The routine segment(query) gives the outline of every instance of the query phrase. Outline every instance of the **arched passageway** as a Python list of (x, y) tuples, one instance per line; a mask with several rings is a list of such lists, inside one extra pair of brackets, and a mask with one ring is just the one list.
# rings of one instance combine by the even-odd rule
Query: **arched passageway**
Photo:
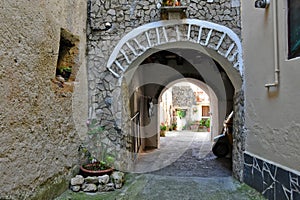
[[(212, 23), (196, 20), (186, 20), (182, 21), (156, 22), (137, 28), (124, 37), (116, 47), (108, 61), (107, 68), (115, 77), (119, 79), (120, 91), (124, 108), (122, 109), (123, 124), (130, 124), (130, 118), (139, 115), (139, 120), (138, 141), (133, 141), (136, 153), (146, 146), (158, 147), (158, 126), (157, 104), (161, 93), (166, 87), (170, 83), (179, 79), (186, 78), (198, 80), (208, 85), (214, 92), (218, 99), (218, 118), (220, 124), (228, 113), (234, 110), (236, 114), (234, 121), (234, 136), (233, 171), (236, 177), (241, 179), (242, 171), (244, 138), (243, 133), (243, 102), (242, 81), (243, 73), (242, 52), (240, 42), (237, 36), (228, 28)], [(132, 133), (132, 127), (128, 126), (128, 132)], [(116, 104), (120, 99), (115, 99), (112, 101)], [(128, 118), (126, 112), (132, 113)], [(120, 94), (115, 97), (120, 98)], [(126, 131), (126, 125), (123, 130)], [(138, 135), (134, 135), (134, 139)]]
[[(197, 85), (205, 90), (209, 95), (212, 100), (214, 107), (213, 117), (215, 120), (214, 128), (216, 129), (210, 137), (209, 141), (221, 131), (224, 118), (233, 110), (233, 102), (234, 88), (229, 78), (220, 65), (214, 60), (208, 56), (196, 50), (175, 48), (157, 52), (144, 59), (138, 67), (131, 70), (124, 74), (124, 79), (128, 84), (130, 100), (130, 109), (132, 117), (136, 113), (140, 113), (140, 128), (139, 133), (141, 138), (139, 143), (138, 152), (146, 152), (147, 150), (160, 147), (160, 123), (159, 104), (163, 93), (174, 84), (182, 81), (186, 81)], [(149, 113), (150, 103), (153, 104), (153, 113)], [(174, 159), (180, 157), (183, 152), (173, 152), (178, 154)], [(193, 142), (187, 140), (186, 147)], [(170, 165), (171, 160), (163, 162)], [(166, 167), (163, 165), (153, 165), (155, 166)], [(201, 143), (205, 141), (197, 141)], [(208, 141), (206, 142), (209, 147)]]
[[(177, 113), (175, 112), (177, 107), (181, 105), (186, 108), (190, 106), (188, 113), (189, 116), (186, 123), (188, 124), (196, 121), (197, 123), (193, 125), (195, 127), (186, 127), (187, 130), (192, 130), (197, 131), (201, 125), (202, 118), (209, 119), (210, 123), (209, 127), (210, 137), (211, 142), (215, 136), (217, 136), (222, 128), (219, 122), (218, 111), (219, 108), (217, 95), (215, 93), (208, 85), (201, 81), (193, 78), (183, 78), (174, 81), (168, 84), (162, 91), (159, 97), (158, 101), (161, 105), (160, 106), (160, 123), (167, 121), (169, 123), (175, 121), (176, 127), (178, 131), (177, 120), (178, 116), (176, 117)], [(162, 114), (162, 107), (164, 102), (163, 96), (169, 89), (171, 87), (173, 94), (169, 94), (169, 98), (168, 100), (172, 107), (171, 109), (167, 107), (163, 109), (167, 112), (174, 111), (170, 114), (172, 119), (165, 120)], [(180, 86), (172, 88), (178, 84), (185, 84), (184, 88), (188, 88), (188, 94), (182, 92)], [(195, 87), (204, 94), (202, 95), (197, 94)], [(207, 108), (207, 114), (203, 113), (203, 108)], [(207, 100), (205, 99), (207, 95)], [(204, 122), (206, 121), (203, 121), (202, 126)], [(189, 102), (187, 105), (187, 101)]]
[[(171, 49), (168, 51), (160, 51), (148, 57), (128, 76), (124, 76), (125, 80), (129, 82), (129, 93), (131, 97), (131, 111), (132, 115), (140, 111), (144, 117), (141, 119), (143, 136), (147, 142), (143, 143), (143, 147), (158, 147), (159, 143), (159, 138), (157, 134), (159, 131), (159, 115), (149, 116), (149, 114), (141, 112), (142, 110), (148, 112), (148, 105), (151, 99), (153, 104), (157, 106), (161, 98), (161, 94), (172, 85), (177, 82), (184, 80), (198, 85), (206, 91), (212, 99), (215, 106), (214, 118), (216, 123), (214, 133), (212, 137), (217, 135), (221, 131), (224, 118), (233, 110), (233, 99), (234, 89), (229, 79), (229, 78), (219, 65), (214, 60), (198, 51), (186, 49)], [(141, 108), (142, 104), (146, 107)], [(178, 59), (182, 60), (178, 63)], [(154, 108), (158, 112), (158, 108)]]

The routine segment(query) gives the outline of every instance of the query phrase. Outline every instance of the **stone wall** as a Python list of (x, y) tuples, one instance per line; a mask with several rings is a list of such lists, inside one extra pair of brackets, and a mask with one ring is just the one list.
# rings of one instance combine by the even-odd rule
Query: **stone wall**
[[(85, 32), (86, 22), (86, 2), (82, 0), (54, 0), (50, 1), (38, 0), (21, 0), (15, 1), (5, 0), (0, 2), (0, 89), (1, 100), (0, 105), (0, 121), (1, 143), (0, 164), (1, 178), (0, 199), (50, 199), (62, 192), (68, 187), (68, 176), (78, 163), (77, 156), (77, 150), (80, 142), (79, 133), (83, 134), (87, 117), (87, 112), (85, 88), (85, 56), (86, 36)], [(73, 76), (75, 80), (71, 83), (63, 83), (55, 80), (61, 33), (61, 29), (67, 30), (77, 40), (76, 47), (77, 51), (73, 66), (75, 70)], [(80, 116), (72, 115), (80, 112)], [(67, 85), (72, 89), (68, 90)]]
[[(161, 1), (157, 0), (113, 0), (109, 1), (99, 0), (90, 0), (88, 7), (88, 47), (88, 71), (89, 93), (89, 118), (98, 120), (114, 138), (112, 142), (122, 149), (129, 146), (125, 139), (130, 132), (129, 119), (130, 119), (129, 104), (124, 96), (128, 96), (128, 83), (121, 79), (116, 78), (106, 67), (108, 59), (113, 50), (124, 35), (136, 28), (144, 24), (160, 20), (160, 13)], [(189, 0), (184, 2), (187, 7), (186, 13), (188, 18), (211, 21), (228, 27), (235, 31), (237, 35), (240, 35), (240, 13), (239, 2), (230, 0), (199, 1)], [(117, 164), (121, 168), (126, 168), (128, 160), (126, 154), (117, 155), (121, 161)]]
[(233, 142), (232, 157), (233, 167), (232, 169), (234, 177), (241, 181), (243, 181), (243, 172), (244, 166), (243, 168), (244, 160), (244, 152), (246, 148), (245, 147), (245, 141), (246, 137), (244, 127), (245, 120), (244, 113), (245, 106), (244, 101), (245, 103), (244, 96), (244, 91), (239, 91), (241, 92), (236, 93), (234, 97), (234, 112), (233, 125), (234, 123), (233, 132)]
[(241, 30), (240, 11), (240, 5), (239, 1), (233, 0), (215, 0), (211, 1), (203, 0), (200, 1), (196, 0), (190, 0), (190, 4), (188, 0), (187, 3), (189, 6), (187, 10), (188, 18), (194, 18), (213, 22), (219, 24), (223, 25), (232, 29), (236, 34), (240, 35)]
[(172, 94), (173, 102), (173, 106), (176, 107), (191, 107), (191, 106), (196, 104), (196, 98), (192, 89), (190, 86), (173, 86)]
[[(117, 35), (121, 35), (137, 27), (149, 22), (158, 21), (160, 18), (160, 14), (161, 0), (113, 0), (109, 1), (99, 0), (90, 0), (89, 12), (90, 26), (93, 31), (103, 31), (107, 29), (105, 25), (107, 22), (112, 24), (112, 27), (109, 31), (109, 33), (101, 33), (101, 35), (110, 35), (114, 33)], [(182, 1), (184, 5), (188, 6), (186, 14), (187, 14), (187, 18), (197, 19), (209, 21), (226, 26), (230, 28), (240, 35), (240, 29), (241, 25), (240, 20), (240, 4), (235, 0), (215, 0), (211, 2), (204, 0), (199, 1), (197, 0), (185, 0), (187, 1)]]

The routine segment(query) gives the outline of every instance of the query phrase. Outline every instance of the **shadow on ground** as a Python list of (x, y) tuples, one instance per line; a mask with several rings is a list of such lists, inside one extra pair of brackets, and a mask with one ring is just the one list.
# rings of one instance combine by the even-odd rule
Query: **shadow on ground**
[[(218, 158), (210, 151), (211, 147), (211, 143), (207, 139), (198, 139), (204, 135), (199, 135), (189, 134), (193, 137), (188, 146), (178, 158), (177, 160), (164, 167), (154, 171), (143, 173), (127, 173), (126, 178), (126, 182), (123, 188), (112, 192), (88, 194), (82, 192), (76, 193), (71, 191), (67, 191), (56, 200), (134, 200), (221, 200), (259, 200), (264, 199), (260, 194), (250, 187), (235, 180), (231, 175), (231, 158)], [(181, 141), (173, 141), (172, 146), (169, 148), (161, 147), (162, 152), (157, 151), (147, 154), (152, 157), (147, 159), (146, 155), (142, 156), (141, 163), (142, 170), (152, 165), (159, 165), (158, 159), (172, 157), (172, 155), (168, 156), (173, 150), (174, 146), (181, 144)], [(162, 145), (169, 145), (167, 143)], [(168, 152), (171, 149), (172, 151)]]
[(203, 158), (197, 159), (193, 158), (192, 154), (193, 150), (189, 149), (175, 162), (168, 166), (159, 170), (152, 172), (147, 173), (150, 174), (166, 176), (187, 177), (230, 177), (232, 173), (231, 170), (232, 166), (230, 158), (218, 158), (211, 152)]
[(160, 199), (169, 200), (260, 200), (264, 199), (258, 192), (246, 185), (240, 183), (231, 177), (231, 161), (227, 158), (217, 159), (211, 152), (205, 157), (196, 161), (192, 164), (188, 163), (188, 158), (184, 158), (192, 152), (189, 151), (184, 154), (178, 159), (179, 160), (164, 168), (153, 172), (142, 174), (138, 174), (128, 173), (126, 176), (126, 182), (122, 189), (111, 192), (88, 194), (82, 192), (76, 193), (71, 191), (67, 191), (56, 200), (162, 200)]

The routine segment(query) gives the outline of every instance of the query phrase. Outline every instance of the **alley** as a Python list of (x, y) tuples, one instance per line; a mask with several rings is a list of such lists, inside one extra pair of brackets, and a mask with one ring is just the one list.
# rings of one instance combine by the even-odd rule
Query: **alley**
[(143, 173), (147, 172), (152, 174), (185, 177), (224, 177), (231, 176), (231, 162), (230, 158), (217, 159), (211, 152), (212, 144), (209, 132), (176, 131), (166, 132), (166, 137), (160, 137), (160, 148), (145, 153), (140, 156), (133, 172), (139, 173)]
[(142, 154), (139, 158), (134, 170), (135, 173), (129, 173), (126, 177), (126, 182), (123, 188), (110, 193), (98, 193), (94, 194), (74, 193), (68, 191), (56, 200), (71, 199), (116, 199), (141, 200), (168, 199), (177, 200), (188, 199), (186, 200), (201, 199), (205, 200), (214, 199), (222, 200), (229, 199), (245, 200), (256, 199), (264, 199), (260, 194), (246, 185), (240, 183), (231, 177), (231, 162), (230, 158), (225, 158), (219, 159), (214, 156), (210, 150), (212, 145), (209, 133), (205, 132), (189, 132), (185, 131), (177, 132), (167, 132), (166, 137), (161, 138), (159, 149), (150, 151)]

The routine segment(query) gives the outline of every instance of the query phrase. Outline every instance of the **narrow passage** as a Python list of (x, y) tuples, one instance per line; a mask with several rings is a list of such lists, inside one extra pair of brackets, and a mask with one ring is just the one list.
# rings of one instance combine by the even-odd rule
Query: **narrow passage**
[[(167, 132), (166, 137), (161, 137), (161, 146), (159, 150), (155, 150), (152, 152), (142, 155), (137, 165), (141, 168), (144, 167), (144, 173), (148, 168), (148, 173), (158, 175), (185, 177), (227, 177), (231, 176), (231, 158), (218, 158), (211, 152), (212, 144), (210, 137), (210, 133), (206, 132), (191, 132), (185, 131), (177, 132), (171, 131), (173, 132)], [(162, 163), (168, 165), (163, 167), (161, 163)], [(154, 168), (157, 170), (152, 170)]]

